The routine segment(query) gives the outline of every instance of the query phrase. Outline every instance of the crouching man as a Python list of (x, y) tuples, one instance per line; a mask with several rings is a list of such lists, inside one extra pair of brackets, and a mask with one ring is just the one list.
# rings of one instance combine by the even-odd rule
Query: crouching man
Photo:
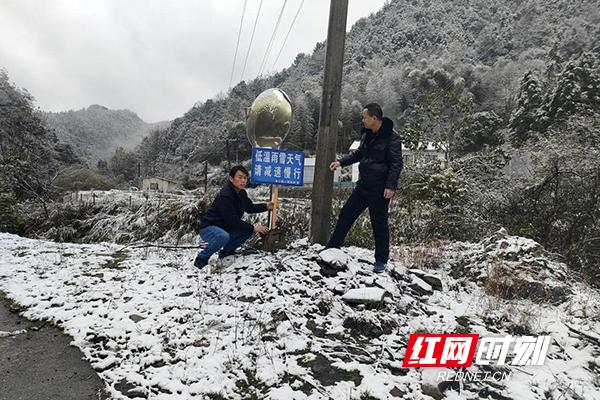
[(245, 190), (249, 175), (248, 171), (242, 166), (234, 166), (229, 173), (228, 181), (217, 195), (208, 211), (202, 216), (199, 226), (199, 235), (206, 244), (196, 257), (194, 263), (197, 268), (202, 268), (208, 264), (209, 259), (215, 252), (219, 251), (219, 258), (223, 258), (234, 254), (236, 249), (240, 246), (255, 233), (264, 234), (268, 231), (268, 227), (258, 224), (254, 226), (242, 220), (243, 212), (254, 213), (266, 212), (273, 209), (273, 202), (259, 204), (255, 204), (249, 199)]

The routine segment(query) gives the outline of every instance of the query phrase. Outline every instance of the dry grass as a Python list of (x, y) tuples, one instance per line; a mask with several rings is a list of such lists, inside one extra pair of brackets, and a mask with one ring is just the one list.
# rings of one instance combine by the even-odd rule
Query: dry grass
[(445, 252), (444, 250), (446, 243), (445, 241), (437, 240), (413, 246), (407, 246), (399, 248), (393, 248), (391, 251), (391, 258), (394, 260), (399, 262), (409, 268), (428, 269), (432, 269), (436, 270), (441, 269), (445, 258)]

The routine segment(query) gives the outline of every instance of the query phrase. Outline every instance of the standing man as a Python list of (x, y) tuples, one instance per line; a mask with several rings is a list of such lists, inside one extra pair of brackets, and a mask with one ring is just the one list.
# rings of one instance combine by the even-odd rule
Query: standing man
[(388, 212), (390, 199), (394, 196), (397, 186), (400, 173), (403, 167), (402, 146), (400, 136), (393, 130), (393, 121), (383, 115), (381, 107), (374, 102), (366, 105), (362, 111), (362, 122), (364, 127), (358, 149), (353, 152), (330, 164), (330, 171), (359, 162), (359, 179), (356, 187), (341, 210), (336, 226), (326, 247), (340, 248), (343, 244), (346, 236), (355, 221), (364, 210), (368, 207), (375, 241), (375, 260), (373, 272), (378, 273), (384, 271), (389, 257), (389, 235)]
[(207, 212), (202, 216), (199, 227), (199, 234), (206, 245), (195, 258), (194, 265), (200, 269), (207, 265), (210, 257), (220, 249), (219, 258), (223, 258), (234, 254), (236, 249), (244, 243), (254, 232), (261, 234), (268, 232), (268, 227), (258, 224), (254, 226), (242, 220), (243, 212), (254, 213), (265, 212), (274, 208), (274, 202), (255, 204), (249, 199), (245, 190), (249, 175), (248, 171), (242, 165), (232, 167), (229, 173), (228, 181), (216, 197)]

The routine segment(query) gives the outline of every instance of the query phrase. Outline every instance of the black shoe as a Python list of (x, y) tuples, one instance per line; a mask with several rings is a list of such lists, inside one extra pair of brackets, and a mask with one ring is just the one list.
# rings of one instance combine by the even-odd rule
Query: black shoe
[(208, 260), (205, 260), (197, 256), (194, 261), (194, 266), (200, 269), (204, 268), (207, 264), (208, 266)]
[(258, 254), (260, 251), (254, 248), (250, 247), (244, 247), (237, 253), (236, 254), (241, 256), (245, 256), (249, 255)]
[(232, 255), (236, 255), (236, 253), (235, 252), (231, 253), (227, 252), (219, 251), (218, 256), (219, 259), (223, 259), (224, 258)]
[(384, 272), (386, 267), (386, 264), (382, 262), (375, 262), (374, 265), (373, 272), (378, 274)]

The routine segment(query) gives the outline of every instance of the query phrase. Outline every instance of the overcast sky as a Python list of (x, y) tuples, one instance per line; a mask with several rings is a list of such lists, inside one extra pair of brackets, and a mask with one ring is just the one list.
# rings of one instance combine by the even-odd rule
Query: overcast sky
[[(195, 103), (212, 97), (229, 87), (244, 0), (0, 0), (0, 68), (7, 69), (10, 79), (19, 87), (26, 88), (36, 99), (38, 107), (46, 111), (78, 110), (93, 104), (100, 104), (113, 109), (131, 109), (148, 123), (182, 116)], [(286, 3), (265, 69), (272, 72), (275, 60), (302, 0), (262, 0), (263, 2), (243, 79), (250, 80), (257, 76), (284, 2)], [(311, 53), (317, 42), (326, 39), (329, 5), (329, 0), (305, 0), (275, 68), (279, 70), (289, 66), (299, 52)], [(242, 31), (233, 78), (233, 85), (240, 81), (243, 66), (261, 0), (247, 0)], [(349, 0), (348, 29), (357, 20), (381, 8), (386, 0)]]

